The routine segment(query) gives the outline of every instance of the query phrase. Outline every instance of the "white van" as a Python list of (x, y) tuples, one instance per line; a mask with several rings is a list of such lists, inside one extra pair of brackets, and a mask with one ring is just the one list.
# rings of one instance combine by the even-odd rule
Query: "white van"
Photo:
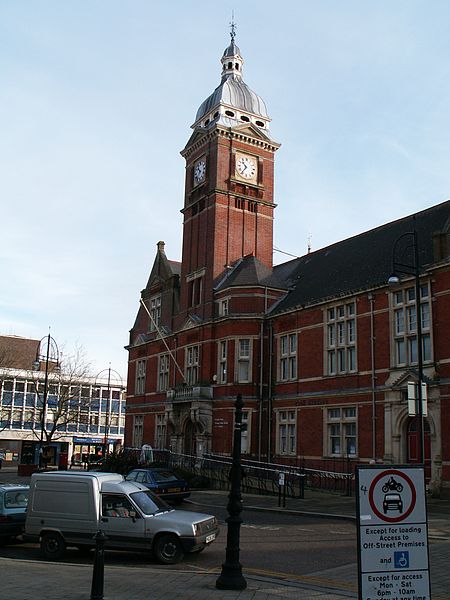
[(113, 549), (153, 551), (157, 560), (168, 565), (180, 561), (186, 552), (200, 552), (215, 539), (219, 532), (217, 519), (211, 515), (173, 509), (141, 484), (124, 480), (121, 475), (112, 473), (55, 471), (32, 474), (25, 527), (25, 536), (28, 541), (40, 541), (41, 552), (46, 559), (57, 560), (62, 557), (67, 546), (75, 546), (82, 550), (95, 546), (94, 535), (101, 530), (106, 536), (105, 547)]

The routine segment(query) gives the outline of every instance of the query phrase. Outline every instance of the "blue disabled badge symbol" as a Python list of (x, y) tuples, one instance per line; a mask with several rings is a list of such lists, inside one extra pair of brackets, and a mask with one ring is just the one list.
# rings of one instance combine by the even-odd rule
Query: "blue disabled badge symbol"
[(395, 568), (406, 569), (404, 568), (409, 568), (409, 552), (407, 551), (400, 552), (394, 552), (394, 564)]

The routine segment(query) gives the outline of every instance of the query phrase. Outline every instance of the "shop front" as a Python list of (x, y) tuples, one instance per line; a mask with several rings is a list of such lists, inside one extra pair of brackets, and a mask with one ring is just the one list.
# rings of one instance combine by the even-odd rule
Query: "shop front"
[(111, 438), (107, 439), (100, 437), (74, 437), (71, 458), (71, 466), (81, 466), (87, 469), (89, 465), (93, 465), (100, 462), (104, 456), (104, 450), (108, 454), (119, 440)]

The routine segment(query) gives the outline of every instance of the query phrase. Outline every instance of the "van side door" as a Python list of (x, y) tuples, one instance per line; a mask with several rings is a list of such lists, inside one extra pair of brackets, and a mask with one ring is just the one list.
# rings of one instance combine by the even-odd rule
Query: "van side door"
[(121, 549), (142, 549), (150, 546), (148, 538), (145, 537), (145, 520), (125, 494), (101, 493), (101, 511), (100, 526), (103, 533), (107, 536), (106, 547)]

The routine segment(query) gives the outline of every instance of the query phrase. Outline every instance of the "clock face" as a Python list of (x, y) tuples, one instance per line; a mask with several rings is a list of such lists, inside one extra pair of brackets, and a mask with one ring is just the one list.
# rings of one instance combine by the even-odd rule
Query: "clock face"
[(246, 179), (252, 179), (255, 177), (257, 168), (256, 160), (252, 157), (242, 155), (238, 157), (236, 164), (236, 170), (238, 174), (242, 177)]
[(201, 159), (195, 164), (194, 169), (194, 184), (198, 184), (205, 180), (206, 170), (206, 163), (205, 159)]

